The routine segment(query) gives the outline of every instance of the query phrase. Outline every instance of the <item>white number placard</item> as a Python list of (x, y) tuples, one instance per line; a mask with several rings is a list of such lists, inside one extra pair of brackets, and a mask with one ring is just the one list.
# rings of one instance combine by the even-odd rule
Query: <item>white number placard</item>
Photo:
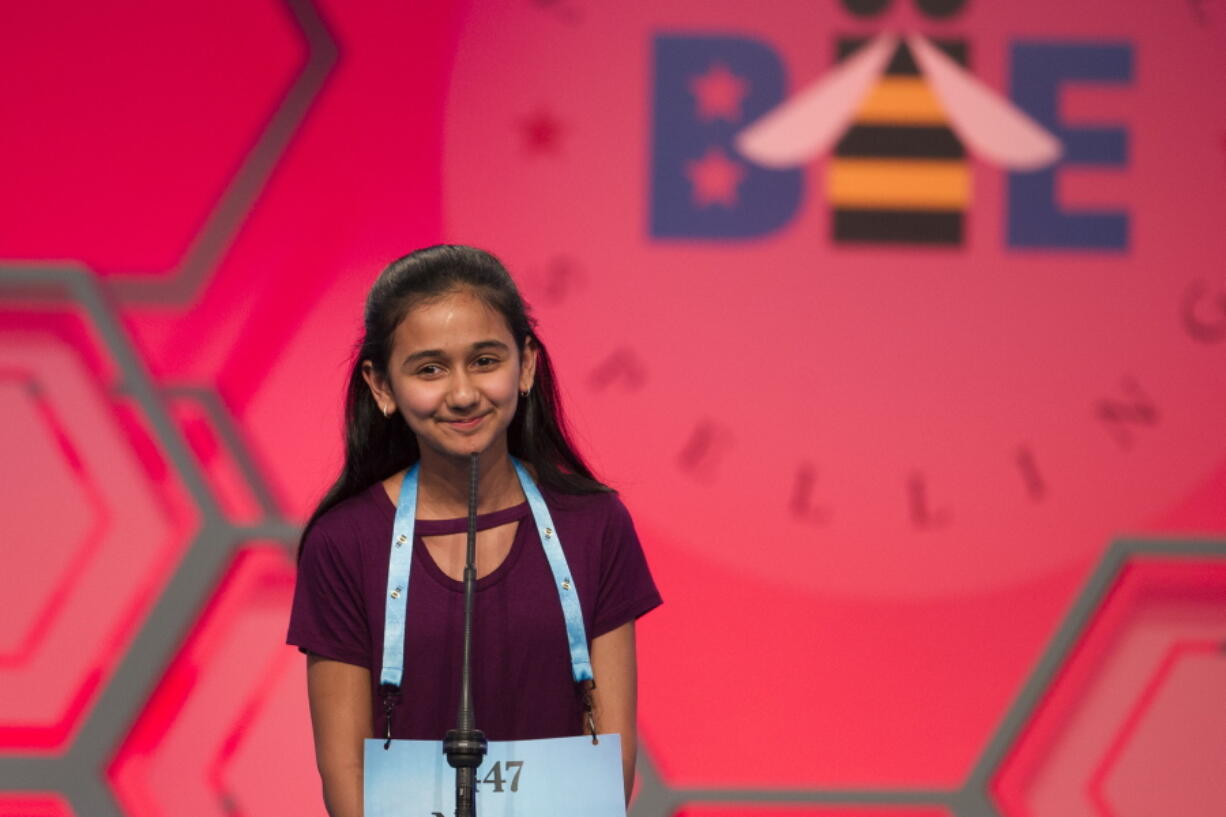
[[(482, 764), (477, 770), (476, 810), (479, 817), (573, 817), (578, 813), (590, 817), (625, 817), (620, 735), (604, 733), (596, 746), (584, 736), (537, 740), (491, 741)], [(447, 763), (439, 741), (394, 740), (386, 750), (382, 739), (365, 740), (364, 795), (365, 817), (450, 817), (454, 814), (455, 772)]]

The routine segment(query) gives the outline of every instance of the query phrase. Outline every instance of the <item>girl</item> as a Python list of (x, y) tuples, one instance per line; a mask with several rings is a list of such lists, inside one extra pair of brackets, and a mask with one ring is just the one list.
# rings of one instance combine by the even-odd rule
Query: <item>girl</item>
[[(636, 740), (636, 674), (634, 620), (661, 603), (626, 509), (609, 488), (597, 481), (568, 438), (549, 357), (511, 277), (494, 256), (463, 246), (435, 246), (404, 256), (382, 272), (367, 297), (362, 339), (349, 380), (345, 414), (345, 460), (341, 474), (310, 519), (303, 534), (288, 640), (307, 654), (307, 682), (317, 761), (331, 817), (355, 817), (362, 813), (362, 740), (389, 732), (396, 739), (440, 740), (454, 724), (458, 705), (470, 454), (478, 453), (477, 575), (472, 670), (475, 723), (491, 741), (581, 735), (585, 733), (584, 692), (574, 683), (559, 595), (512, 457), (521, 462), (544, 496), (578, 593), (597, 685), (592, 693), (597, 731), (621, 734), (626, 797), (632, 787)], [(406, 470), (418, 464), (416, 518), (407, 601), (402, 696), (380, 696), (385, 605), (390, 589), (388, 572), (396, 507)]]

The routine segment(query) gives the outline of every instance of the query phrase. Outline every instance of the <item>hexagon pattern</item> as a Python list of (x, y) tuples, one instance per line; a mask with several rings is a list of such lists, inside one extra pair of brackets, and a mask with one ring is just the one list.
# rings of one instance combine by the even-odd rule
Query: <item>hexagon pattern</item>
[(62, 750), (163, 585), (167, 574), (182, 554), (190, 520), (174, 509), (164, 465), (124, 399), (116, 399), (114, 377), (90, 364), (106, 353), (90, 346), (87, 331), (70, 303), (56, 311), (8, 311), (0, 315), (0, 371), (5, 372), (3, 392), (11, 424), (5, 424), (6, 447), (15, 465), (5, 470), (8, 519), (16, 535), (6, 557), (25, 580), (11, 588), (12, 616), (6, 618), (3, 675), (7, 693), (0, 705), (0, 739), (8, 750)]
[(1216, 814), (1224, 796), (1218, 762), (1226, 748), (1217, 684), (1226, 672), (1226, 565), (1220, 560), (1139, 556), (1125, 562), (1020, 737), (996, 779), (998, 797), (1005, 815), (1084, 813), (1112, 817), (1147, 814), (1168, 809), (1181, 814)]
[[(55, 2), (16, 9), (0, 36), (6, 112), (0, 265), (0, 576), (0, 817), (225, 817), (324, 813), (315, 772), (301, 656), (284, 644), (299, 528), (339, 465), (340, 400), (364, 295), (376, 270), (407, 249), (448, 239), (503, 248), (551, 346), (579, 437), (630, 505), (666, 604), (640, 625), (640, 780), (630, 812), (637, 817), (1129, 817), (1222, 814), (1226, 723), (1226, 454), (1200, 421), (1226, 394), (1226, 279), (1193, 263), (1226, 244), (1199, 225), (1222, 208), (1221, 113), (1203, 100), (1162, 118), (1132, 111), (1128, 90), (1180, 74), (1190, 101), (1226, 69), (1226, 18), (1202, 2), (1110, 26), (1107, 0), (1058, 21), (1049, 2), (989, 13), (987, 3), (842, 3), (828, 13), (784, 5), (754, 21), (725, 3), (605, 6), (584, 0), (346, 3), (339, 0), (262, 0), (189, 6)], [(804, 340), (822, 284), (778, 284), (790, 246), (827, 245), (821, 183), (789, 229), (751, 242), (666, 241), (648, 234), (656, 50), (667, 37), (732, 39), (757, 56), (773, 52), (797, 88), (828, 71), (837, 37), (869, 37), (892, 27), (968, 41), (980, 82), (1002, 94), (1020, 43), (1134, 49), (1133, 85), (1096, 96), (1092, 77), (1058, 92), (1064, 116), (1129, 127), (1126, 190), (1104, 170), (1073, 169), (1052, 185), (1063, 213), (1127, 199), (1134, 244), (1114, 253), (1001, 253), (1006, 271), (982, 261), (986, 243), (1002, 244), (1009, 174), (975, 161), (967, 245), (956, 249), (866, 246), (839, 256), (838, 274), (880, 278), (879, 294), (820, 320), (880, 338), (916, 318), (911, 348), (847, 353), (857, 389), (843, 396), (854, 416), (927, 422), (919, 405), (947, 406), (912, 451), (937, 452), (898, 479), (852, 471), (846, 485), (806, 453), (821, 439), (819, 351)], [(1034, 408), (1000, 463), (967, 465), (950, 451), (991, 448), (1013, 394), (989, 394), (1000, 415), (959, 415), (977, 376), (1016, 371), (1037, 346), (1022, 332), (988, 346), (1004, 355), (958, 373), (936, 368), (884, 382), (890, 354), (921, 364), (966, 351), (928, 343), (917, 305), (939, 303), (938, 320), (957, 321), (974, 294), (1051, 315), (1130, 285), (1143, 294), (1095, 313), (1069, 359), (1104, 377), (1088, 384), (1077, 427)], [(689, 92), (709, 131), (724, 139), (743, 102), (734, 63), (714, 61)], [(770, 495), (785, 496), (797, 542), (754, 536)], [(886, 424), (865, 438), (864, 462), (911, 443)], [(971, 474), (960, 498), (927, 481), (926, 468)], [(856, 495), (866, 519), (848, 533), (831, 495)], [(1177, 139), (1203, 168), (1194, 178), (1163, 158)], [(1109, 502), (1068, 475), (1109, 475)], [(999, 542), (959, 528), (975, 512)], [(707, 191), (701, 207), (727, 207), (733, 190)], [(716, 520), (710, 529), (680, 521), (691, 506)], [(1048, 282), (1049, 299), (1019, 287), (1020, 277)], [(1116, 369), (1151, 371), (1146, 392)], [(1013, 328), (1012, 317), (984, 315), (984, 325)], [(957, 445), (940, 445), (941, 429), (957, 426)]]
[(285, 617), (293, 591), (293, 564), (283, 549), (274, 545), (247, 545), (237, 552), (195, 628), (165, 674), (114, 761), (109, 774), (127, 814), (148, 817), (179, 814), (186, 799), (199, 814), (323, 814), (317, 791), (313, 786), (268, 786), (269, 780), (292, 780), (313, 763), (310, 728), (299, 714), (306, 705), (303, 667), (296, 650), (283, 644)]

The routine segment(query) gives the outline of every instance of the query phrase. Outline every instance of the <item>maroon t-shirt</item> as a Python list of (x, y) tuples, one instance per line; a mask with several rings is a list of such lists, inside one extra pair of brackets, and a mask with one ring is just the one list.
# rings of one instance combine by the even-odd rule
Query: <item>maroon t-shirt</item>
[[(582, 703), (572, 678), (567, 637), (558, 594), (527, 503), (477, 517), (479, 530), (518, 521), (513, 544), (503, 563), (476, 583), (472, 676), (475, 724), (492, 740), (557, 737), (582, 733)], [(385, 721), (378, 688), (382, 659), (385, 594), (395, 507), (380, 483), (330, 509), (315, 523), (303, 543), (287, 641), (305, 651), (370, 669), (375, 735), (384, 735)], [(467, 519), (417, 521), (408, 598), (402, 697), (393, 714), (394, 738), (440, 740), (455, 724), (458, 704), (463, 622), (463, 584), (441, 572), (420, 537), (467, 531)], [(614, 494), (565, 495), (543, 490), (579, 596), (589, 641), (652, 610), (661, 603), (628, 512)]]

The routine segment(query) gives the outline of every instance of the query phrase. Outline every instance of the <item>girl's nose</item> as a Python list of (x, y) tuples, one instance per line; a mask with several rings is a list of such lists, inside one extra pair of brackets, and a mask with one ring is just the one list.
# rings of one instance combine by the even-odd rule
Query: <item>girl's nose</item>
[(463, 409), (473, 406), (477, 401), (477, 391), (468, 373), (461, 370), (451, 377), (447, 398), (448, 406), (453, 409)]

